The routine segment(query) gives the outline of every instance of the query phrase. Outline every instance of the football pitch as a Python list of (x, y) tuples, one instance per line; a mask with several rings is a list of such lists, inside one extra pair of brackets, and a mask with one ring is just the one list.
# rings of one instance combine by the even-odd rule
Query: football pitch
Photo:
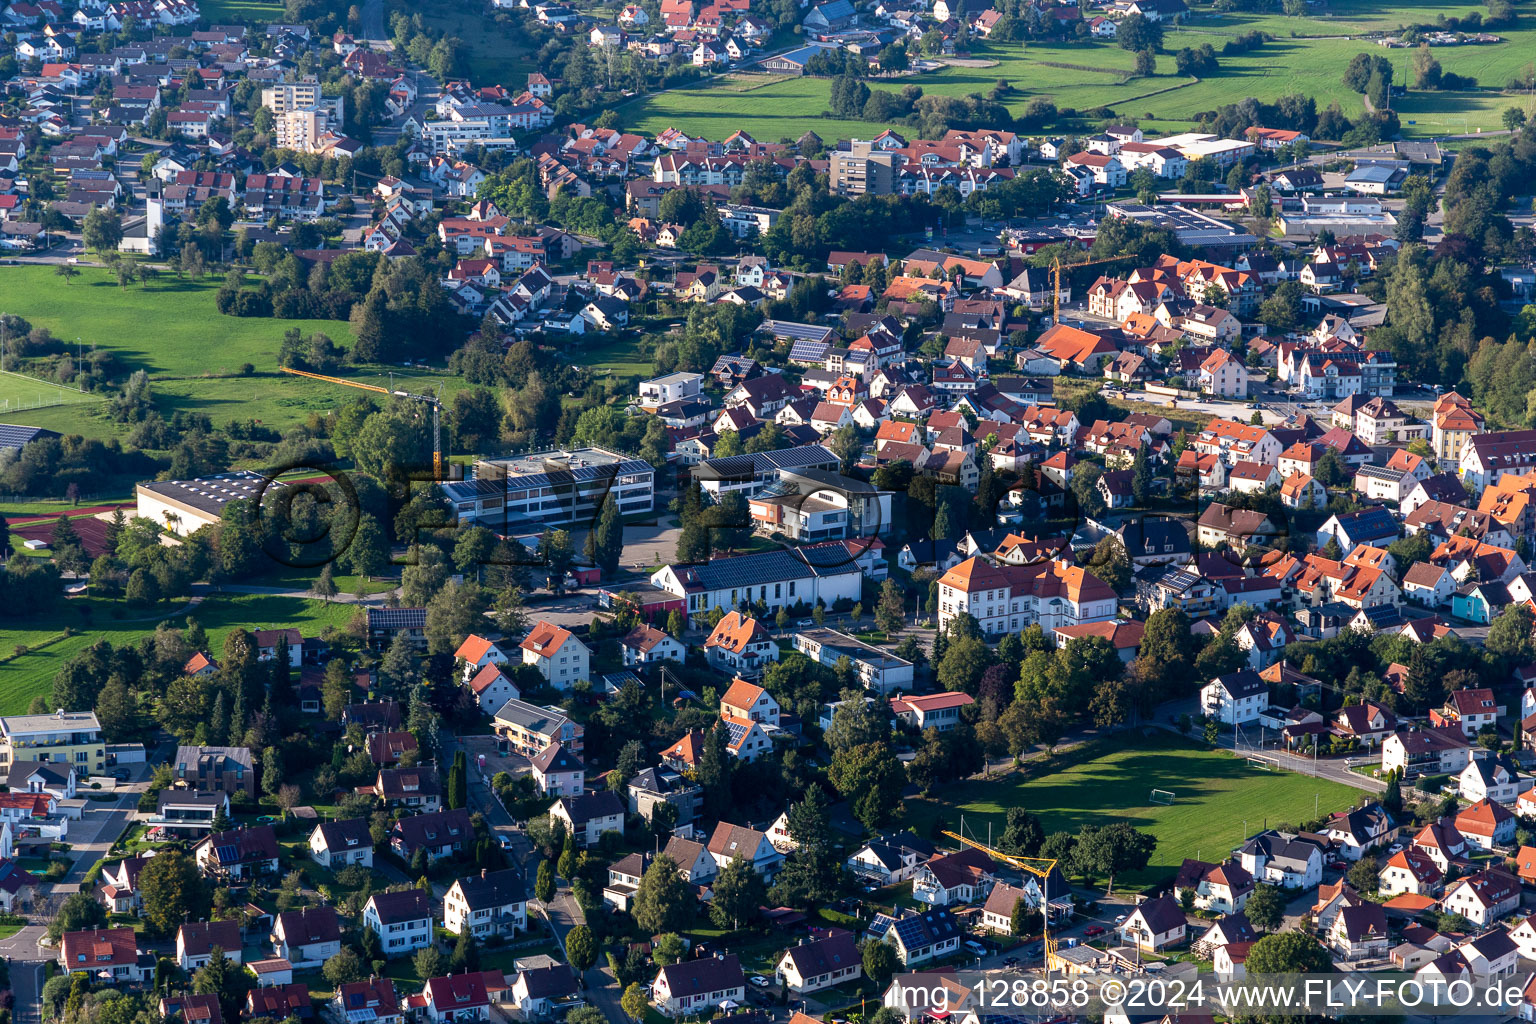
[[(1294, 824), (1354, 805), (1367, 795), (1360, 789), (1300, 774), (1251, 768), (1246, 759), (1202, 747), (1155, 729), (1144, 736), (1125, 733), (1062, 756), (1060, 767), (1013, 773), (990, 781), (960, 783), (935, 793), (933, 797), (907, 799), (907, 823), (917, 835), (928, 836), (936, 820), (956, 831), (963, 814), (966, 835), (984, 842), (1001, 837), (1008, 807), (1023, 807), (1040, 817), (1046, 834), (1125, 821), (1156, 836), (1159, 842), (1146, 870), (1116, 878), (1116, 888), (1149, 886), (1167, 879), (1185, 857), (1219, 862), (1247, 836), (1269, 825)], [(1162, 805), (1153, 802), (1153, 789), (1173, 792), (1173, 803)]]

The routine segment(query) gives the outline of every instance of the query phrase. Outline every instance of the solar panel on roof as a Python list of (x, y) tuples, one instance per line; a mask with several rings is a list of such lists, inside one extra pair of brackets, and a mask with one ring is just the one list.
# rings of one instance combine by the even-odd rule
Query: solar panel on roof
[(801, 361), (812, 362), (822, 360), (830, 346), (826, 342), (815, 340), (798, 340), (793, 343), (790, 353), (789, 360), (797, 362)]
[(747, 727), (737, 723), (731, 722), (726, 723), (729, 733), (729, 744), (734, 745), (740, 741), (747, 731)]

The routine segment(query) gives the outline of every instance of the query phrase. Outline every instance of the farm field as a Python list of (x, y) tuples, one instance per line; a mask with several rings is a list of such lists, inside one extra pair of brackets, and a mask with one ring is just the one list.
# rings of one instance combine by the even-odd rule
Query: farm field
[[(1088, 759), (1039, 775), (1011, 774), (992, 781), (964, 783), (944, 788), (931, 799), (907, 799), (907, 825), (920, 835), (929, 835), (934, 821), (942, 818), (945, 827), (956, 831), (963, 813), (967, 835), (985, 840), (990, 826), (995, 837), (1002, 834), (1007, 808), (1022, 807), (1040, 816), (1046, 833), (1125, 821), (1154, 834), (1159, 842), (1146, 871), (1125, 875), (1126, 886), (1148, 886), (1167, 879), (1186, 857), (1214, 861), (1223, 858), (1248, 835), (1268, 825), (1301, 821), (1347, 807), (1362, 796), (1362, 790), (1289, 772), (1272, 773), (1249, 767), (1244, 759), (1201, 747), (1153, 729), (1146, 737), (1119, 736), (1088, 751)], [(1177, 794), (1173, 805), (1149, 804), (1151, 788), (1167, 789)]]
[[(1411, 79), (1412, 50), (1380, 48), (1366, 39), (1300, 37), (1394, 29), (1405, 21), (1430, 20), (1440, 11), (1412, 4), (1394, 6), (1392, 16), (1371, 12), (1362, 4), (1346, 4), (1335, 17), (1291, 19), (1273, 15), (1207, 15), (1167, 33), (1154, 78), (1130, 78), (1134, 56), (1111, 42), (983, 44), (971, 56), (997, 62), (989, 67), (954, 67), (907, 78), (870, 82), (870, 88), (897, 91), (906, 84), (918, 84), (926, 94), (958, 96), (988, 92), (1002, 79), (1015, 89), (1005, 100), (1012, 114), (1019, 115), (1034, 97), (1049, 97), (1059, 108), (1086, 111), (1106, 106), (1155, 133), (1187, 130), (1201, 113), (1248, 96), (1268, 102), (1291, 92), (1312, 95), (1321, 109), (1336, 101), (1352, 117), (1362, 113), (1362, 101), (1339, 81), (1343, 69), (1357, 52), (1368, 51), (1391, 60), (1399, 83)], [(829, 106), (830, 80), (741, 75), (716, 83), (637, 99), (619, 110), (626, 128), (652, 134), (670, 127), (717, 139), (740, 127), (764, 142), (797, 137), (809, 128), (825, 138), (870, 137), (886, 125), (821, 117)], [(1517, 28), (1496, 45), (1435, 48), (1436, 56), (1446, 71), (1476, 77), (1484, 88), (1476, 93), (1412, 93), (1396, 102), (1407, 138), (1501, 128), (1500, 115), (1507, 106), (1527, 104), (1529, 97), (1503, 96), (1496, 91), (1530, 62), (1536, 50), (1536, 29)], [(1255, 30), (1268, 32), (1276, 39), (1254, 53), (1221, 58), (1221, 73), (1203, 80), (1175, 75), (1173, 52), (1185, 46), (1220, 45), (1228, 38)]]
[[(185, 602), (147, 613), (126, 609), (123, 603), (75, 598), (51, 616), (0, 624), (0, 657), (10, 657), (18, 645), (36, 646), (59, 636), (68, 627), (75, 634), (0, 664), (0, 716), (24, 713), (34, 697), (49, 695), (56, 671), (69, 659), (98, 640), (107, 640), (116, 645), (130, 644), (154, 632), (157, 621), (137, 621), (140, 616), (161, 616), (175, 626), (184, 627), (186, 615), (193, 613), (206, 630), (216, 657), (228, 633), (236, 627), (257, 628), (298, 627), (308, 635), (316, 635), (326, 626), (344, 627), (352, 617), (354, 605), (269, 595), (214, 595), (208, 597), (191, 610)], [(112, 611), (122, 611), (126, 619), (113, 619)]]

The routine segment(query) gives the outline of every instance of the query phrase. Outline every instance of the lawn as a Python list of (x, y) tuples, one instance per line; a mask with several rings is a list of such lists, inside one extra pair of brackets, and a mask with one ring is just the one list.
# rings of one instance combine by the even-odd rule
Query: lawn
[[(1246, 760), (1188, 743), (1168, 734), (1156, 732), (1138, 739), (1122, 736), (1065, 758), (1065, 766), (1045, 769), (1043, 774), (1014, 773), (991, 781), (964, 783), (937, 793), (930, 799), (907, 800), (907, 823), (918, 835), (929, 835), (935, 822), (942, 819), (944, 827), (955, 831), (963, 814), (966, 834), (983, 840), (1001, 836), (1008, 807), (1022, 807), (1040, 816), (1046, 833), (1125, 821), (1156, 835), (1159, 843), (1146, 870), (1124, 877), (1125, 885), (1146, 887), (1166, 880), (1185, 858), (1220, 861), (1248, 835), (1270, 825), (1299, 823), (1320, 814), (1346, 808), (1363, 794), (1351, 787), (1289, 772), (1268, 772), (1248, 767)], [(1173, 805), (1157, 805), (1148, 801), (1153, 787), (1176, 793)]]
[[(69, 659), (98, 640), (106, 639), (116, 645), (128, 644), (153, 633), (156, 621), (133, 621), (146, 613), (126, 610), (121, 602), (86, 599), (68, 600), (63, 609), (48, 616), (0, 624), (0, 657), (12, 659), (0, 664), (0, 715), (24, 713), (34, 697), (47, 695), (58, 670)], [(316, 635), (326, 626), (345, 627), (354, 613), (353, 605), (268, 595), (212, 595), (198, 605), (193, 613), (206, 630), (215, 656), (222, 648), (225, 636), (235, 627), (258, 628), (298, 627), (307, 635)], [(188, 610), (184, 601), (150, 614), (165, 616), (174, 626), (183, 626)], [(51, 640), (55, 642), (17, 657), (11, 657), (17, 645), (37, 646)], [(58, 639), (67, 627), (75, 634)], [(125, 618), (114, 618), (113, 612), (120, 612)]]

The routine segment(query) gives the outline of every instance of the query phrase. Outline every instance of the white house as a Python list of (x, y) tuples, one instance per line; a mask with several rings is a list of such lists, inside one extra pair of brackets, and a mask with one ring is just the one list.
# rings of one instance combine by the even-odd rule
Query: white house
[(482, 869), (480, 874), (457, 879), (445, 894), (443, 902), (443, 926), (450, 934), (463, 934), (466, 930), (481, 939), (491, 935), (509, 936), (526, 930), (526, 887), (521, 871), (515, 867), (492, 872)]
[(347, 820), (321, 823), (310, 833), (309, 844), (312, 859), (323, 866), (334, 870), (341, 867), (355, 864), (371, 869), (373, 865), (373, 844), (368, 821), (364, 819)]
[(378, 936), (383, 953), (386, 958), (404, 955), (431, 944), (433, 940), (434, 901), (419, 889), (412, 887), (396, 891), (372, 894), (362, 910), (363, 926)]
[(533, 628), (520, 645), (523, 664), (535, 666), (551, 687), (564, 691), (571, 689), (577, 681), (589, 678), (590, 649), (566, 629), (541, 620)]
[(862, 958), (851, 933), (841, 932), (825, 938), (793, 945), (784, 954), (776, 966), (775, 977), (788, 991), (800, 994), (811, 992), (857, 979), (863, 974)]
[(1252, 669), (1244, 669), (1214, 679), (1201, 689), (1201, 710), (1207, 716), (1229, 726), (1245, 724), (1256, 721), (1269, 704), (1268, 684)]
[(1145, 901), (1127, 916), (1125, 921), (1119, 926), (1119, 934), (1123, 942), (1148, 952), (1152, 952), (1182, 944), (1185, 940), (1187, 928), (1187, 918), (1179, 903), (1169, 895)]
[(467, 682), (488, 664), (507, 664), (508, 656), (495, 644), (486, 638), (473, 634), (468, 636), (455, 652), (456, 663), (462, 664), (462, 679)]
[(662, 967), (651, 987), (652, 1000), (658, 1011), (670, 1017), (700, 1013), (729, 1001), (739, 1006), (745, 999), (746, 980), (736, 955), (719, 953), (714, 956), (684, 961)]
[(584, 790), (585, 772), (584, 763), (558, 743), (552, 743), (531, 760), (532, 776), (541, 793), (547, 796), (561, 797), (566, 796), (573, 797), (580, 796)]
[(521, 699), (521, 692), (509, 676), (504, 665), (492, 663), (480, 669), (467, 683), (474, 694), (477, 703), (483, 712), (493, 716), (505, 706), (508, 701)]

